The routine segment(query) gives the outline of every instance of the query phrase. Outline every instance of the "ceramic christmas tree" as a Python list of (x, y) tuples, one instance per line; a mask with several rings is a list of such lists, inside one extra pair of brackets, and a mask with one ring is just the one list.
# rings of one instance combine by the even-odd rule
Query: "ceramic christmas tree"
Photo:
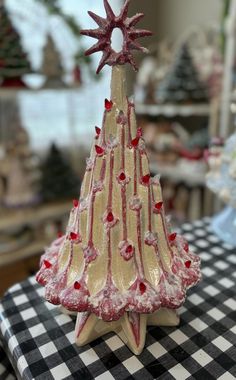
[(44, 85), (44, 87), (49, 88), (58, 88), (65, 87), (65, 85), (62, 79), (64, 74), (63, 68), (61, 62), (61, 58), (59, 53), (56, 49), (55, 45), (51, 37), (52, 36), (48, 36), (47, 42), (44, 49), (43, 59), (42, 70), (42, 74), (45, 75), (46, 79)]
[(169, 72), (163, 80), (159, 85), (157, 92), (157, 101), (161, 103), (200, 103), (200, 102), (204, 103), (208, 101), (207, 91), (205, 87), (201, 82), (199, 78), (198, 73), (194, 65), (193, 60), (189, 52), (187, 44), (185, 42), (181, 47)]
[(50, 149), (48, 155), (45, 160), (42, 166), (42, 174), (40, 186), (40, 196), (43, 201), (47, 202), (51, 202), (60, 200), (69, 199), (75, 197), (79, 193), (80, 185), (79, 180), (69, 163), (63, 156), (61, 152), (55, 144), (53, 144)]
[[(176, 311), (184, 302), (187, 289), (200, 281), (199, 258), (191, 253), (185, 239), (171, 232), (165, 217), (159, 177), (151, 178), (148, 160), (141, 130), (137, 129), (134, 106), (126, 97), (126, 81), (124, 64), (129, 63), (136, 68), (131, 51), (136, 49), (141, 51), (145, 50), (136, 40), (140, 37), (151, 35), (148, 31), (134, 28), (144, 14), (138, 14), (129, 19), (128, 12), (129, 0), (126, 1), (119, 16), (115, 16), (107, 0), (104, 1), (107, 18), (103, 18), (91, 12), (88, 12), (100, 27), (95, 30), (89, 30), (81, 32), (99, 40), (86, 54), (91, 54), (97, 51), (103, 51), (103, 55), (97, 71), (99, 72), (105, 64), (112, 65), (111, 100), (105, 100), (105, 108), (102, 129), (96, 127), (95, 140), (91, 152), (82, 186), (80, 200), (74, 200), (73, 206), (65, 235), (53, 243), (41, 259), (41, 267), (37, 275), (37, 281), (45, 287), (45, 297), (51, 303), (62, 306), (69, 311), (78, 312), (76, 327), (76, 344), (83, 345), (111, 331), (115, 331), (135, 354), (140, 354), (144, 346), (147, 325), (177, 326), (180, 321)], [(111, 33), (117, 26), (123, 31), (124, 39), (122, 51), (118, 53), (111, 48)]]
[(13, 26), (5, 8), (3, 5), (0, 5), (0, 67), (0, 85), (3, 87), (26, 87), (22, 80), (22, 76), (31, 72), (31, 67), (25, 52), (24, 52), (21, 44), (20, 37), (18, 33)]

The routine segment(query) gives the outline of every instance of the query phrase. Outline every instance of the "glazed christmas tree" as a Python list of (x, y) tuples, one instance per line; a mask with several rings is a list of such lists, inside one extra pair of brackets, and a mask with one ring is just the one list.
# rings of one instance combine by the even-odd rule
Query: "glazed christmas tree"
[(62, 78), (64, 74), (63, 69), (61, 62), (61, 58), (59, 53), (56, 49), (55, 45), (51, 37), (49, 36), (47, 40), (47, 42), (44, 48), (43, 60), (42, 69), (42, 74), (45, 75), (46, 79), (45, 84), (44, 82), (44, 87), (52, 88), (56, 88), (65, 87), (65, 85), (63, 82)]
[(157, 98), (158, 102), (163, 103), (191, 103), (208, 102), (207, 90), (206, 89), (199, 79), (198, 74), (189, 51), (187, 44), (183, 44), (180, 49), (172, 66), (169, 72), (160, 84), (157, 93)]
[(22, 80), (22, 76), (31, 72), (31, 67), (25, 52), (23, 50), (18, 32), (14, 28), (6, 10), (2, 4), (0, 7), (0, 68), (0, 82), (2, 81), (1, 87), (2, 86), (14, 87), (25, 86)]
[[(96, 127), (95, 138), (82, 186), (80, 201), (74, 200), (66, 234), (52, 244), (41, 259), (41, 267), (37, 275), (37, 281), (45, 286), (45, 297), (51, 303), (61, 305), (68, 310), (78, 312), (76, 328), (76, 343), (81, 346), (110, 331), (115, 331), (136, 355), (144, 348), (147, 325), (178, 325), (179, 319), (175, 310), (183, 304), (187, 289), (198, 282), (200, 278), (199, 258), (190, 253), (187, 241), (171, 231), (165, 217), (159, 177), (151, 178), (146, 150), (141, 131), (136, 125), (134, 104), (127, 99), (125, 69), (122, 65), (129, 61), (136, 68), (131, 52), (132, 49), (144, 50), (135, 39), (151, 34), (147, 31), (134, 28), (143, 15), (139, 14), (129, 18), (128, 11), (129, 0), (126, 1), (119, 16), (115, 16), (107, 0), (104, 1), (107, 18), (102, 18), (89, 11), (89, 15), (100, 25), (96, 30), (83, 31), (83, 33), (99, 40), (88, 52), (104, 51), (98, 71), (106, 64), (112, 65), (111, 100), (105, 100), (105, 108), (102, 129)], [(118, 53), (112, 50), (111, 45), (112, 30), (117, 27), (123, 31), (124, 38), (123, 49)]]
[(55, 144), (53, 144), (50, 149), (49, 153), (44, 162), (42, 166), (42, 175), (40, 188), (40, 196), (43, 201), (50, 202), (72, 198), (78, 195), (79, 191), (80, 185), (78, 178), (71, 167), (68, 161), (64, 158), (62, 154)]

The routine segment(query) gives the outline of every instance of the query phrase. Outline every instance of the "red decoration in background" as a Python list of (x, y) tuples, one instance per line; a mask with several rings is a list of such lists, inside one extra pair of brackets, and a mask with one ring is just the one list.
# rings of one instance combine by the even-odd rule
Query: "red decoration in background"
[(151, 176), (149, 175), (151, 174), (148, 174), (142, 177), (142, 183), (146, 185), (148, 185), (150, 181)]
[(74, 284), (74, 288), (75, 290), (79, 290), (81, 287), (81, 285), (77, 280)]
[(145, 293), (146, 289), (146, 286), (142, 281), (139, 286), (140, 291), (142, 295)]
[(101, 147), (97, 145), (95, 145), (95, 147), (96, 153), (100, 156), (102, 156), (104, 153), (104, 149)]
[(186, 269), (187, 267), (188, 269), (191, 267), (191, 263), (193, 263), (189, 260), (185, 262)]
[(26, 88), (27, 86), (24, 82), (20, 77), (14, 77), (16, 78), (11, 77), (13, 78), (4, 78), (1, 84), (1, 87), (5, 87), (18, 88)]
[(180, 156), (189, 160), (193, 161), (197, 161), (203, 158), (203, 154), (202, 149), (196, 148), (192, 151), (185, 149), (182, 148), (180, 151)]
[[(136, 29), (135, 25), (141, 20), (144, 15), (140, 13), (132, 17), (128, 18), (128, 9), (130, 0), (126, 0), (119, 16), (116, 16), (113, 11), (107, 0), (104, 0), (104, 6), (106, 13), (106, 19), (90, 11), (88, 12), (90, 16), (97, 24), (99, 28), (87, 30), (82, 30), (81, 34), (94, 38), (99, 41), (86, 51), (85, 55), (90, 55), (97, 52), (103, 52), (97, 71), (98, 74), (106, 64), (110, 66), (119, 65), (123, 65), (127, 63), (131, 64), (136, 71), (138, 69), (133, 57), (131, 51), (136, 50), (147, 53), (147, 49), (141, 46), (136, 40), (143, 37), (153, 35), (150, 31), (142, 29)], [(122, 32), (124, 37), (123, 42), (123, 46), (120, 52), (113, 51), (111, 40), (113, 29), (119, 28)]]
[(111, 110), (113, 106), (113, 102), (108, 100), (109, 99), (105, 99), (105, 107), (106, 111), (109, 111), (107, 112), (111, 111)]
[(60, 238), (63, 236), (63, 232), (62, 231), (58, 231), (57, 233), (57, 237)]
[(73, 205), (76, 209), (79, 205), (79, 201), (76, 199), (74, 199), (73, 201)]
[(51, 268), (52, 266), (52, 265), (48, 260), (44, 260), (44, 264), (47, 269)]
[(111, 223), (112, 221), (113, 223), (114, 217), (112, 212), (111, 212), (109, 212), (107, 216), (107, 222)]

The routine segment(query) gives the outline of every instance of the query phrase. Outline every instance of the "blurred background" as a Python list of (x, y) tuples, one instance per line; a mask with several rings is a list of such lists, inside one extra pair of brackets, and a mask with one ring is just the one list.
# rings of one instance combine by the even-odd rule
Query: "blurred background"
[[(88, 0), (84, 1), (70, 0), (0, 0), (0, 279), (0, 296), (12, 284), (23, 279), (36, 271), (40, 254), (49, 243), (64, 230), (73, 199), (78, 198), (86, 162), (94, 136), (94, 126), (101, 127), (104, 99), (109, 98), (110, 68), (106, 67), (98, 77), (94, 74), (100, 55), (88, 59), (84, 55), (85, 49), (91, 45), (90, 39), (80, 36), (80, 28), (94, 28), (95, 24), (87, 14), (87, 9), (104, 16), (103, 0)], [(137, 74), (127, 67), (128, 94), (134, 94), (139, 128), (142, 127), (150, 161), (152, 175), (161, 174), (165, 208), (176, 225), (211, 215), (222, 206), (205, 187), (205, 179), (208, 168), (207, 160), (208, 148), (214, 144), (214, 158), (223, 141), (232, 131), (231, 101), (235, 83), (235, 23), (236, 13), (234, 0), (179, 0), (175, 2), (171, 0), (136, 0), (131, 2), (130, 13), (144, 12), (146, 16), (139, 26), (152, 30), (154, 35), (142, 42), (151, 52), (145, 56), (136, 56), (140, 69)], [(115, 12), (119, 12), (123, 0), (109, 0)], [(114, 47), (119, 45), (119, 36), (113, 36)]]

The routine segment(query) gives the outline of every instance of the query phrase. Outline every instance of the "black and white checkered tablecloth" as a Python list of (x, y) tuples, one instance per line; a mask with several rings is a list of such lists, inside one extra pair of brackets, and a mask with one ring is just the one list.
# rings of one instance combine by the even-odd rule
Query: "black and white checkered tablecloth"
[(15, 380), (16, 378), (15, 373), (7, 355), (2, 345), (2, 343), (0, 339), (0, 379), (3, 380)]
[[(8, 350), (11, 362), (18, 373), (18, 377), (27, 380), (32, 379), (55, 380), (68, 379), (96, 380), (127, 379), (147, 380), (152, 379), (176, 379), (181, 380), (190, 379), (209, 380), (213, 379), (230, 380), (236, 378), (236, 249), (221, 243), (217, 237), (210, 232), (208, 219), (190, 224), (184, 224), (181, 229), (195, 251), (200, 254), (202, 261), (203, 282), (190, 291), (187, 301), (180, 311), (181, 317), (181, 323), (179, 328), (166, 328), (150, 327), (147, 334), (146, 347), (141, 356), (135, 357), (116, 335), (110, 334), (82, 348), (78, 348), (74, 343), (74, 334), (75, 320), (68, 316), (63, 315), (58, 308), (47, 303), (42, 298), (44, 290), (31, 278), (12, 287), (5, 296), (0, 305), (0, 329), (3, 346)], [(13, 379), (10, 365), (5, 358), (0, 366), (0, 380)]]

